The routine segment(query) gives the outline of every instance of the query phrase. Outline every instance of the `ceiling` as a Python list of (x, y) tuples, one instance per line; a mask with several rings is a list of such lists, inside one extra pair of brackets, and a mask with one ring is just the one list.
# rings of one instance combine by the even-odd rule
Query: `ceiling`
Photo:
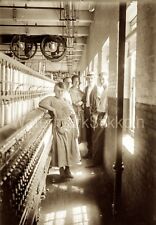
[(33, 36), (37, 40), (38, 37), (45, 35), (56, 35), (63, 36), (67, 38), (67, 51), (65, 57), (61, 61), (57, 62), (52, 62), (46, 59), (41, 52), (39, 44), (35, 56), (27, 61), (26, 64), (34, 69), (39, 70), (39, 65), (44, 68), (45, 72), (58, 71), (68, 71), (71, 73), (78, 70), (78, 65), (87, 42), (87, 38), (89, 34), (89, 28), (94, 18), (94, 2), (87, 2), (81, 0), (72, 2), (48, 1), (38, 1), (34, 0), (20, 1), (8, 0), (10, 1), (2, 0), (0, 2), (0, 51), (6, 52), (6, 53), (10, 52), (10, 43), (14, 34), (25, 34), (29, 36)]

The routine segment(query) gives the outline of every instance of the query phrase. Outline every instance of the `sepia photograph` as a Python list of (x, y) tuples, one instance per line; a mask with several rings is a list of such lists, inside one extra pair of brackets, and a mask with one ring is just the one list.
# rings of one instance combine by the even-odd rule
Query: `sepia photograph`
[(0, 0), (0, 225), (156, 225), (156, 0), (14, 0)]

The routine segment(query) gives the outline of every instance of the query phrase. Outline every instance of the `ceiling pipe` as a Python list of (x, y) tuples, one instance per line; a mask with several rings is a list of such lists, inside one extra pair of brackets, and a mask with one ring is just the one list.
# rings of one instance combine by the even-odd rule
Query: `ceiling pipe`
[(16, 20), (17, 18), (17, 11), (15, 7), (13, 5), (12, 14), (13, 20), (17, 21)]
[(23, 24), (0, 24), (0, 27), (4, 27), (2, 26), (7, 27), (27, 27), (25, 26), (30, 27), (67, 27), (64, 25), (45, 25), (47, 24), (43, 25), (39, 25), (36, 23), (34, 24), (30, 24), (32, 25), (26, 24), (27, 25)]
[(25, 6), (13, 6), (15, 5), (11, 6), (0, 6), (0, 8), (6, 8), (15, 9), (13, 8), (18, 9), (39, 9), (48, 10), (46, 9), (50, 10), (49, 9), (64, 10), (64, 8), (60, 7), (38, 7), (34, 6), (36, 7), (31, 6), (27, 6), (25, 3)]
[[(71, 71), (71, 68), (69, 68), (69, 64), (72, 63), (73, 65), (73, 56), (74, 56), (73, 52), (74, 44), (75, 26), (74, 22), (76, 21), (76, 10), (74, 9), (74, 5), (71, 1), (67, 3), (64, 3), (64, 9), (63, 14), (61, 10), (60, 11), (60, 21), (63, 21), (65, 25), (64, 31), (64, 35), (66, 35), (68, 36), (67, 41), (67, 48), (70, 49), (70, 50), (66, 56), (67, 64), (69, 72)], [(69, 58), (70, 56), (70, 60)], [(71, 64), (70, 66), (72, 66)]]

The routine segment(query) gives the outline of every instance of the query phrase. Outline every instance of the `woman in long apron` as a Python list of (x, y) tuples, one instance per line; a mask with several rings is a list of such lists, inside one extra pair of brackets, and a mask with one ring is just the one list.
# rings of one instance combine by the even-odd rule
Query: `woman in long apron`
[(53, 137), (52, 150), (51, 152), (52, 156), (52, 160), (51, 165), (57, 167), (55, 166), (59, 167), (60, 173), (61, 178), (73, 178), (73, 176), (70, 170), (70, 166), (76, 163), (80, 163), (80, 155), (77, 142), (78, 134), (78, 128), (74, 111), (71, 105), (66, 102), (63, 98), (64, 89), (64, 85), (61, 81), (55, 85), (54, 90), (55, 96), (51, 96), (47, 97), (40, 102), (39, 106), (53, 112), (54, 116), (53, 129)]

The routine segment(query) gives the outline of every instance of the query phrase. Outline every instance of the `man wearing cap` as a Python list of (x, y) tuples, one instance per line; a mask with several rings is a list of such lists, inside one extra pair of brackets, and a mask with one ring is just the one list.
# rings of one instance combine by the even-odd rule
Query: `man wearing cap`
[(104, 144), (105, 128), (107, 125), (107, 120), (108, 100), (107, 96), (108, 88), (108, 77), (106, 72), (102, 72), (98, 75), (97, 80), (97, 84), (92, 91), (91, 95), (92, 103), (90, 107), (90, 111), (93, 119), (94, 119), (92, 124), (94, 124), (94, 128), (92, 134), (92, 141), (93, 139), (92, 146), (92, 158), (94, 165), (98, 165), (102, 164), (103, 153), (104, 149)]
[(91, 116), (91, 110), (92, 100), (91, 95), (92, 97), (92, 92), (95, 86), (95, 76), (94, 72), (89, 72), (86, 77), (87, 85), (85, 89), (84, 98), (83, 96), (84, 108), (84, 123), (86, 130), (86, 136), (88, 147), (88, 151), (87, 155), (84, 156), (84, 158), (91, 158), (92, 156), (92, 133)]

